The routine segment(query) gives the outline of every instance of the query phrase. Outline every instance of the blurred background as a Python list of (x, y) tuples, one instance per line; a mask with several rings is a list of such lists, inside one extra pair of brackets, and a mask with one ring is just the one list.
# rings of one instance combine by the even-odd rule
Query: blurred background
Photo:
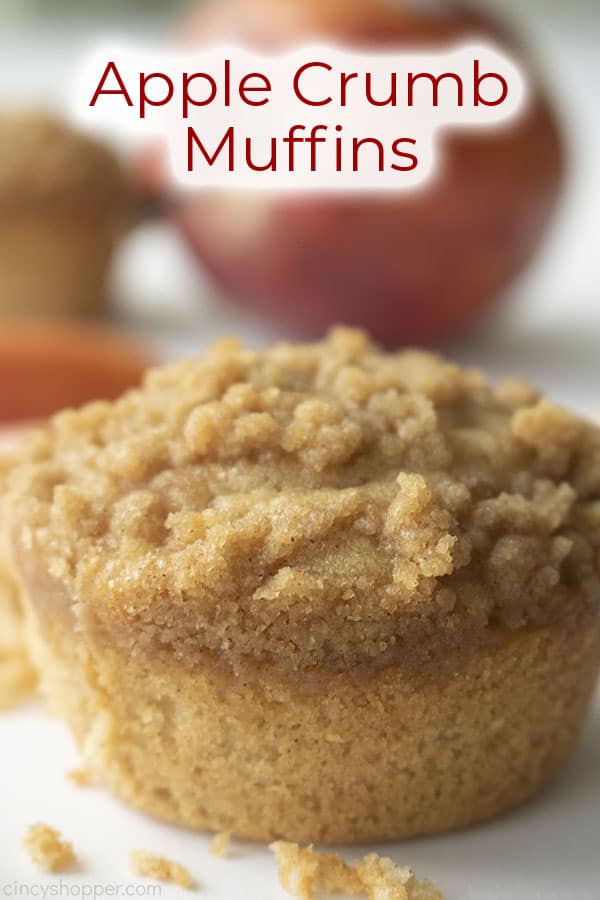
[[(316, 336), (332, 322), (360, 323), (392, 347), (425, 343), (461, 362), (485, 368), (495, 378), (519, 373), (546, 389), (555, 400), (588, 413), (600, 413), (600, 6), (596, 0), (475, 0), (465, 9), (464, 3), (373, 0), (210, 0), (206, 3), (163, 0), (0, 0), (0, 376), (3, 385), (0, 421), (13, 422), (43, 417), (56, 407), (118, 392), (135, 380), (150, 360), (197, 354), (206, 343), (224, 333), (238, 333), (254, 346), (276, 337)], [(162, 176), (161, 147), (105, 149), (67, 124), (69, 90), (86, 50), (113, 38), (175, 42), (228, 33), (261, 42), (264, 36), (282, 46), (313, 32), (348, 42), (448, 41), (475, 32), (505, 44), (520, 60), (536, 90), (527, 118), (501, 135), (450, 140), (446, 173), (429, 190), (408, 199), (334, 201), (311, 197), (293, 201), (278, 197), (176, 197)]]

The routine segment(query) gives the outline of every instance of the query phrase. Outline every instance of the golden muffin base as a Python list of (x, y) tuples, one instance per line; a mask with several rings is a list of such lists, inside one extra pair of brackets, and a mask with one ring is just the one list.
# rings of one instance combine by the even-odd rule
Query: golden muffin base
[(90, 647), (56, 622), (34, 637), (37, 661), (43, 674), (43, 688), (74, 731), (87, 769), (126, 803), (160, 818), (200, 829), (230, 831), (239, 837), (264, 841), (281, 838), (304, 842), (370, 842), (444, 831), (487, 819), (530, 798), (553, 777), (575, 744), (592, 692), (600, 656), (600, 627), (597, 620), (572, 631), (557, 627), (527, 630), (500, 637), (495, 646), (474, 652), (453, 670), (432, 668), (427, 674), (407, 673), (395, 664), (371, 675), (342, 673), (293, 681), (263, 666), (235, 675), (208, 661), (204, 667), (156, 666), (144, 659), (126, 658), (108, 647)]

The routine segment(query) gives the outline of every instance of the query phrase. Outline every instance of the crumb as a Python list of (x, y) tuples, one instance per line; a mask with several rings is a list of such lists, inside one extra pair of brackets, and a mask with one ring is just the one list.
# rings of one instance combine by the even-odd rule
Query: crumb
[(89, 786), (91, 782), (91, 776), (85, 769), (74, 769), (67, 772), (67, 777), (75, 786), (82, 787)]
[(62, 840), (60, 833), (54, 829), (42, 823), (31, 824), (28, 830), (23, 842), (33, 862), (41, 868), (51, 872), (61, 872), (68, 868), (74, 863), (76, 858), (71, 843)]
[(192, 879), (188, 870), (181, 865), (168, 859), (146, 851), (138, 850), (132, 850), (129, 855), (130, 869), (139, 876), (152, 878), (156, 880), (174, 883), (185, 888), (191, 887)]
[(270, 845), (279, 867), (280, 880), (283, 888), (303, 900), (312, 900), (318, 890), (326, 895), (345, 894), (365, 896), (370, 900), (443, 900), (443, 894), (430, 882), (417, 880), (410, 868), (397, 866), (389, 859), (371, 853), (362, 861), (356, 861), (354, 867), (349, 866), (335, 853), (321, 854), (313, 850), (312, 846), (301, 848), (296, 844), (281, 841)]
[(231, 832), (218, 832), (215, 836), (211, 846), (211, 853), (217, 857), (221, 857), (224, 855), (230, 844), (231, 838)]
[(364, 893), (363, 885), (355, 870), (347, 864), (336, 854), (320, 854), (311, 847), (301, 848), (295, 843), (279, 841), (270, 845), (279, 867), (280, 882), (283, 888), (303, 900), (312, 900), (317, 889), (327, 894), (344, 893), (358, 895)]
[(397, 866), (392, 860), (370, 853), (363, 862), (357, 861), (355, 865), (355, 869), (364, 887), (365, 892), (370, 900), (443, 900), (443, 895), (430, 881), (418, 881), (410, 868)]

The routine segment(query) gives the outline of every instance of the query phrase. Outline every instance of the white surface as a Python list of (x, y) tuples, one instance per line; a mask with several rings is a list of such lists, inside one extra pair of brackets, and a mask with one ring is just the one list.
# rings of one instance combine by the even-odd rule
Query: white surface
[[(159, 852), (187, 866), (206, 900), (283, 900), (287, 896), (279, 886), (274, 859), (264, 846), (234, 842), (228, 856), (219, 860), (210, 854), (210, 837), (155, 822), (124, 807), (100, 788), (78, 788), (65, 779), (65, 773), (78, 762), (71, 742), (60, 722), (45, 718), (40, 710), (33, 707), (0, 716), (0, 746), (2, 750), (0, 777), (0, 896), (19, 896), (2, 892), (7, 885), (35, 886), (39, 897), (43, 887), (62, 885), (60, 897), (74, 896), (84, 883), (99, 893), (105, 885), (119, 884), (122, 897), (128, 885), (147, 883), (128, 872), (129, 849), (145, 849)], [(375, 849), (440, 884), (449, 900), (597, 900), (600, 895), (599, 833), (600, 815), (600, 707), (598, 703), (579, 750), (559, 780), (530, 804), (489, 824), (451, 835), (382, 846)], [(38, 821), (53, 825), (74, 843), (80, 863), (78, 871), (56, 877), (35, 872), (20, 842), (29, 824)], [(342, 848), (349, 862), (368, 848)], [(178, 887), (163, 886), (163, 897), (182, 896)]]
[[(600, 411), (600, 223), (600, 120), (597, 114), (600, 94), (599, 13), (594, 3), (530, 4), (523, 10), (536, 34), (572, 136), (573, 165), (569, 188), (556, 226), (541, 257), (479, 332), (448, 350), (458, 360), (483, 366), (495, 377), (520, 372), (542, 386), (557, 400), (580, 409)], [(78, 789), (65, 780), (64, 773), (77, 762), (73, 747), (61, 724), (30, 708), (0, 716), (0, 896), (18, 896), (13, 882), (20, 883), (21, 896), (42, 896), (42, 888), (53, 884), (62, 896), (79, 896), (82, 885), (133, 884), (126, 861), (131, 848), (154, 849), (187, 865), (202, 889), (200, 896), (209, 900), (276, 900), (283, 897), (271, 856), (263, 847), (237, 846), (230, 861), (210, 857), (208, 838), (153, 822), (126, 809), (100, 789)], [(528, 806), (493, 823), (455, 835), (388, 846), (384, 852), (438, 882), (452, 900), (599, 900), (600, 888), (600, 709), (598, 705), (581, 748), (558, 783)], [(151, 227), (134, 234), (114, 273), (123, 312), (138, 331), (142, 315), (150, 322), (143, 328), (165, 357), (196, 353), (207, 341), (224, 332), (239, 332), (253, 344), (261, 344), (276, 333), (264, 324), (217, 305), (208, 284), (196, 278), (195, 269), (168, 227)], [(83, 39), (76, 25), (34, 32), (28, 27), (0, 29), (0, 100), (49, 99), (59, 93)], [(81, 869), (70, 876), (53, 877), (36, 874), (19, 844), (27, 826), (38, 819), (56, 826), (77, 846)], [(157, 26), (135, 24), (137, 35), (153, 35)], [(164, 887), (163, 896), (176, 896), (180, 889)], [(132, 23), (119, 23), (119, 31), (133, 31)]]

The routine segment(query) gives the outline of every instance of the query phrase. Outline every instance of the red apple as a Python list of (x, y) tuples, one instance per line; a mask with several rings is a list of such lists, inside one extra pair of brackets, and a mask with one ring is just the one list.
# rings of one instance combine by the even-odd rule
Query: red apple
[[(317, 332), (334, 322), (362, 325), (386, 342), (436, 343), (465, 329), (522, 269), (538, 246), (556, 204), (563, 168), (563, 152), (555, 120), (529, 65), (521, 57), (533, 93), (527, 114), (500, 130), (456, 134), (445, 141), (443, 172), (425, 189), (391, 198), (361, 197), (247, 195), (233, 192), (202, 192), (171, 197), (173, 215), (193, 250), (231, 298), (306, 332)], [(427, 45), (439, 47), (475, 36), (492, 39), (519, 57), (515, 41), (492, 21), (457, 4), (390, 3), (385, 0), (211, 0), (182, 22), (178, 39), (187, 45), (233, 40), (252, 46), (278, 48), (315, 38), (355, 45)], [(139, 180), (167, 185), (159, 157), (148, 155)]]

